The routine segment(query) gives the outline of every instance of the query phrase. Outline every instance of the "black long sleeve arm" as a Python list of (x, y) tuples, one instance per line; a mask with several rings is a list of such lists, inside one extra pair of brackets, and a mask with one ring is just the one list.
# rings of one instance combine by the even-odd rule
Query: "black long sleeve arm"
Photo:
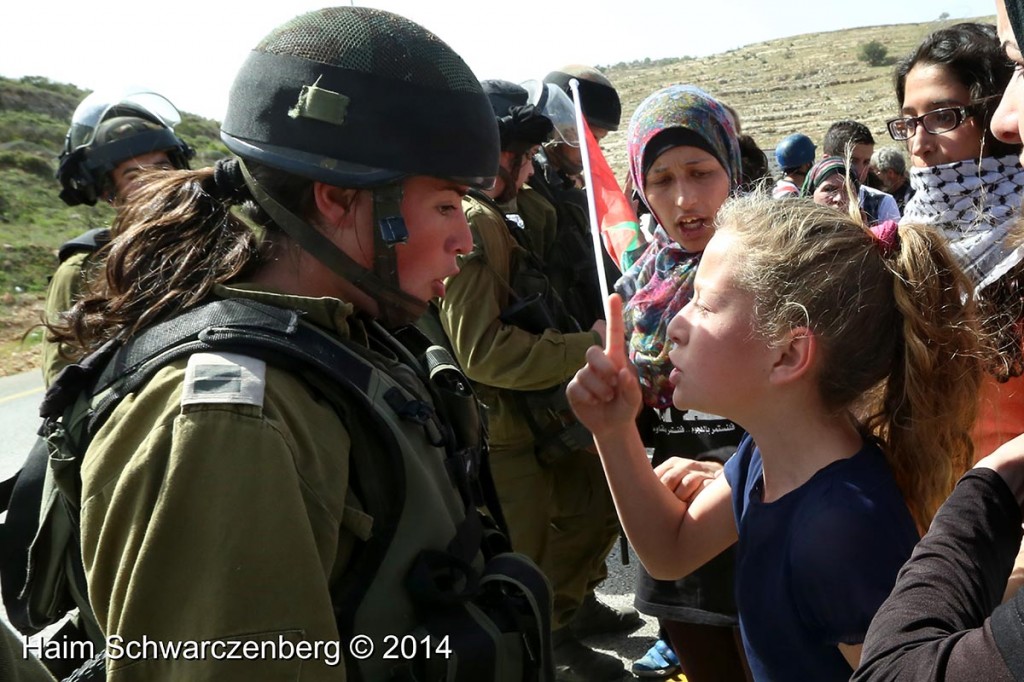
[(1021, 543), (1021, 510), (1010, 490), (997, 473), (987, 469), (973, 469), (964, 476), (936, 516), (931, 527), (900, 572), (895, 587), (874, 618), (866, 636), (860, 665), (851, 682), (911, 681), (916, 682), (1000, 682), (1024, 679), (1024, 589), (1005, 605), (999, 606), (1005, 586)]

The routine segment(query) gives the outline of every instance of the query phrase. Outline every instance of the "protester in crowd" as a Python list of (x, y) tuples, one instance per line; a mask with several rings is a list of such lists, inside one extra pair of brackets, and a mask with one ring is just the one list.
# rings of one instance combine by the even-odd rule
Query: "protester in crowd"
[[(1019, 655), (1024, 641), (1024, 593), (1014, 583), (1003, 594), (1021, 544), (1022, 508), (1024, 504), (1024, 437), (1018, 436), (982, 459), (962, 480), (942, 508), (871, 625), (865, 644), (863, 664), (854, 677), (855, 682), (906, 679), (928, 682), (958, 682), (972, 680), (1024, 680), (1024, 659)], [(1004, 144), (1020, 144), (1024, 136), (1024, 94), (1019, 73), (1024, 66), (1019, 44), (1024, 37), (1024, 3), (1019, 0), (996, 0), (998, 37), (1016, 70), (991, 120), (991, 132)]]
[[(737, 190), (741, 177), (741, 154), (731, 117), (718, 101), (696, 87), (679, 85), (657, 91), (643, 101), (631, 118), (627, 140), (631, 179), (654, 219), (654, 241), (615, 286), (625, 300), (625, 331), (630, 357), (638, 369), (644, 397), (638, 423), (645, 445), (652, 448), (655, 471), (671, 487), (675, 488), (677, 473), (688, 464), (709, 472), (721, 471), (723, 463), (732, 455), (742, 436), (741, 429), (729, 420), (702, 410), (675, 409), (671, 398), (668, 323), (692, 297), (694, 276), (703, 251), (714, 231), (715, 217), (728, 196)], [(646, 570), (639, 571), (635, 602), (639, 610), (657, 616), (688, 679), (697, 682), (708, 680), (744, 680), (746, 676), (737, 637), (735, 605), (732, 596), (733, 552), (725, 552), (706, 567), (679, 581), (656, 580)], [(667, 670), (672, 661), (662, 640), (632, 667), (636, 674)]]
[(961, 266), (972, 279), (988, 319), (985, 326), (993, 336), (998, 356), (993, 359), (982, 395), (982, 404), (975, 435), (976, 457), (982, 457), (1024, 430), (1024, 364), (1020, 332), (1024, 311), (1021, 304), (1020, 281), (1024, 249), (1010, 238), (1018, 219), (1024, 185), (1024, 171), (1018, 158), (1021, 148), (1020, 139), (1012, 135), (1001, 142), (990, 130), (997, 100), (1014, 74), (992, 25), (965, 22), (933, 32), (896, 67), (896, 91), (902, 116), (887, 123), (893, 138), (906, 141), (912, 160), (911, 181), (916, 195), (907, 203), (905, 221), (928, 223), (942, 230)]
[[(81, 542), (91, 604), (105, 636), (122, 641), (257, 643), (264, 656), (232, 661), (221, 655), (109, 659), (107, 680), (313, 680), (406, 678), (551, 680), (547, 586), (532, 561), (508, 551), (482, 507), (499, 516), (497, 504), (480, 497), (480, 411), (464, 377), (433, 349), (429, 365), (418, 357), (429, 343), (409, 326), (427, 307), (473, 242), (459, 203), (469, 187), (490, 187), (498, 162), (498, 135), (489, 102), (464, 61), (434, 34), (400, 16), (370, 8), (336, 7), (303, 14), (274, 29), (250, 52), (232, 87), (220, 136), (235, 156), (208, 170), (165, 172), (134, 191), (119, 213), (104, 276), (52, 332), (81, 354), (122, 342), (103, 375), (118, 388), (152, 366), (143, 361), (158, 352), (155, 371), (114, 407), (92, 439), (81, 463)], [(387, 636), (449, 649), (395, 661), (386, 654)], [(348, 655), (357, 636), (378, 648), (368, 657)], [(106, 358), (95, 354), (80, 372)], [(233, 215), (244, 205), (248, 221)]]
[(851, 173), (859, 184), (858, 193), (858, 200), (860, 207), (868, 217), (869, 224), (873, 225), (888, 220), (899, 220), (901, 215), (895, 199), (891, 195), (870, 187), (865, 184), (870, 168), (870, 162), (874, 149), (875, 141), (870, 131), (864, 124), (850, 120), (834, 122), (826, 132), (822, 146), (825, 155), (848, 159)]
[(501, 134), (498, 179), (490, 189), (472, 189), (461, 203), (473, 235), (473, 249), (459, 258), (460, 269), (443, 283), (446, 295), (440, 305), (440, 321), (456, 357), (489, 409), (489, 451), (495, 484), (514, 547), (534, 559), (545, 572), (554, 593), (552, 621), (555, 663), (561, 680), (617, 680), (624, 671), (620, 659), (596, 651), (582, 643), (571, 627), (575, 615), (604, 573), (604, 562), (619, 532), (615, 512), (587, 431), (574, 420), (563, 395), (566, 382), (583, 363), (586, 348), (604, 335), (604, 320), (597, 320), (584, 332), (553, 291), (521, 224), (504, 211), (533, 172), (532, 157), (551, 132), (554, 124), (530, 104), (526, 89), (506, 81), (485, 82)]
[(637, 370), (628, 360), (614, 313), (606, 349), (590, 348), (587, 365), (570, 383), (568, 394), (578, 417), (592, 430), (623, 526), (647, 570), (660, 579), (687, 574), (738, 541), (736, 592), (744, 643), (755, 680), (847, 680), (860, 660), (860, 648), (872, 616), (893, 587), (898, 570), (972, 456), (970, 435), (982, 370), (968, 283), (939, 235), (926, 226), (885, 224), (873, 231), (839, 212), (802, 201), (776, 201), (755, 196), (729, 201), (719, 213), (717, 232), (706, 247), (694, 282), (694, 297), (670, 323), (673, 405), (725, 415), (743, 426), (748, 434), (719, 477), (692, 470), (671, 492), (650, 471), (640, 435), (631, 423), (644, 398)]
[(852, 177), (843, 158), (836, 157), (826, 157), (814, 165), (807, 175), (801, 189), (801, 197), (809, 197), (817, 204), (834, 208), (843, 213), (849, 213), (852, 199), (856, 198), (859, 184), (856, 178)]
[(753, 137), (746, 135), (738, 134), (737, 138), (740, 149), (741, 159), (741, 182), (737, 192), (744, 194), (759, 191), (767, 191), (771, 179), (767, 157), (757, 144)]
[(772, 198), (791, 198), (799, 195), (800, 188), (808, 171), (814, 163), (816, 148), (810, 138), (800, 133), (796, 133), (788, 136), (778, 143), (775, 150), (776, 161), (784, 174), (775, 184), (772, 194)]
[[(145, 178), (144, 171), (151, 169), (188, 169), (194, 150), (172, 130), (181, 119), (177, 109), (163, 96), (140, 88), (116, 94), (91, 93), (76, 108), (60, 159), (57, 178), (61, 185), (60, 197), (68, 206), (93, 205), (99, 200), (119, 206)], [(58, 253), (59, 265), (49, 282), (46, 301), (46, 319), (52, 323), (68, 310), (86, 287), (87, 278), (100, 266), (94, 254), (111, 239), (109, 228), (88, 230), (61, 246)], [(57, 346), (45, 334), (42, 345), (44, 382), (48, 385), (68, 362)]]
[(890, 194), (896, 201), (901, 213), (904, 212), (907, 201), (913, 196), (914, 192), (909, 180), (904, 152), (896, 147), (884, 147), (873, 152), (871, 159), (871, 171), (879, 178), (882, 190)]

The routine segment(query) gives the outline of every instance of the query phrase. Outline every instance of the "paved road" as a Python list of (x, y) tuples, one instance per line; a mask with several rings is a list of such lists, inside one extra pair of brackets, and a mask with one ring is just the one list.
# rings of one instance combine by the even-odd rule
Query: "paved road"
[[(37, 369), (26, 373), (0, 378), (0, 480), (5, 479), (19, 469), (34, 441), (39, 423), (38, 406), (43, 394), (41, 375)], [(628, 668), (631, 662), (645, 653), (656, 634), (656, 624), (653, 619), (645, 618), (644, 627), (631, 634), (590, 638), (587, 643), (607, 653), (620, 656)], [(622, 606), (632, 605), (637, 560), (634, 555), (629, 566), (622, 566), (617, 546), (608, 560), (609, 577), (598, 591), (602, 599), (612, 604)], [(0, 608), (0, 619), (6, 620), (5, 615)]]
[(24, 373), (0, 378), (0, 480), (5, 479), (19, 469), (35, 439), (40, 420), (38, 416), (38, 407), (43, 395), (43, 384), (41, 374), (37, 369)]

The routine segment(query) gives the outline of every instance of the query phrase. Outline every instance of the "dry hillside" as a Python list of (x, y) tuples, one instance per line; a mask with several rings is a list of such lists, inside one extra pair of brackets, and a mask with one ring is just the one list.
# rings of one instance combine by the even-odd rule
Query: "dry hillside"
[[(884, 121), (896, 114), (897, 108), (892, 80), (894, 65), (871, 67), (858, 59), (860, 45), (875, 39), (886, 46), (892, 62), (910, 52), (930, 31), (956, 22), (938, 22), (870, 27), (790, 37), (747, 46), (721, 54), (649, 64), (601, 67), (619, 90), (623, 105), (623, 123), (618, 132), (609, 135), (604, 144), (609, 161), (621, 181), (626, 172), (625, 133), (630, 115), (645, 97), (659, 88), (675, 83), (696, 84), (735, 108), (741, 117), (743, 133), (750, 134), (765, 151), (773, 149), (777, 141), (793, 132), (804, 132), (819, 144), (830, 122), (852, 118), (868, 125), (879, 145), (894, 144), (885, 131)], [(994, 23), (995, 17), (984, 17), (976, 20)]]

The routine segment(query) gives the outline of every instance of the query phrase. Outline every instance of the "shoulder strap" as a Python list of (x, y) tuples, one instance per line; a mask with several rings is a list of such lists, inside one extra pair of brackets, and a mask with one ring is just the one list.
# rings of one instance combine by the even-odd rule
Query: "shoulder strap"
[(98, 250), (110, 242), (110, 230), (107, 228), (97, 228), (88, 231), (66, 242), (59, 247), (58, 252), (58, 260), (62, 263), (76, 253), (81, 252), (86, 252), (91, 253)]

